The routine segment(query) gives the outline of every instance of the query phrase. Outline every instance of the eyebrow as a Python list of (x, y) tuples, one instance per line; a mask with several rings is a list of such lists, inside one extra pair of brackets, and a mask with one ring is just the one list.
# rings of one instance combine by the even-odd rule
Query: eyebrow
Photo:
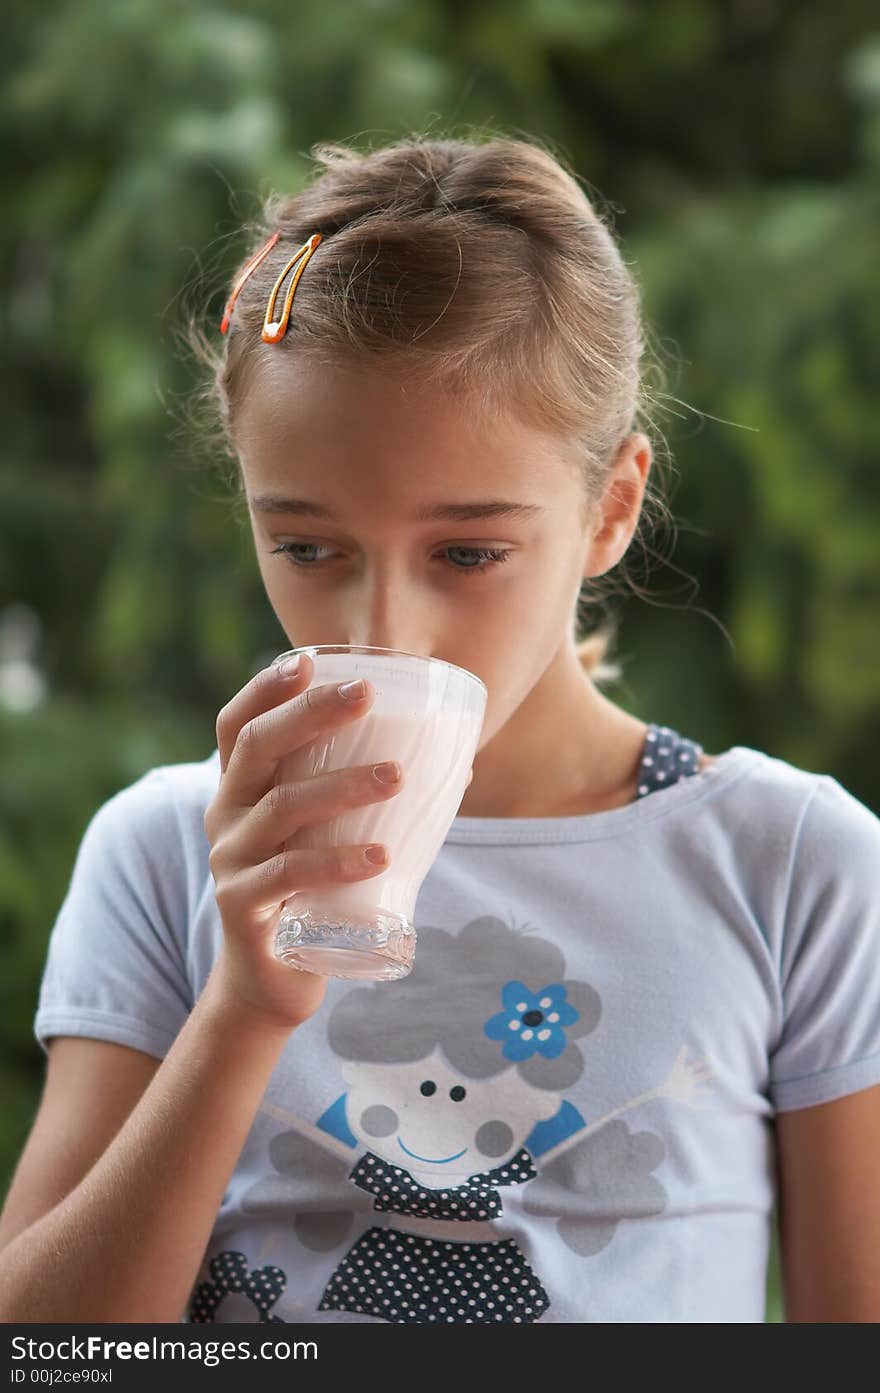
[[(513, 519), (526, 519), (544, 511), (539, 505), (522, 504), (501, 499), (483, 502), (429, 505), (420, 508), (415, 515), (415, 521), (451, 520), (456, 521), (501, 517)], [(332, 512), (322, 505), (307, 500), (269, 495), (259, 495), (249, 498), (250, 507), (257, 512), (294, 514), (337, 521)]]

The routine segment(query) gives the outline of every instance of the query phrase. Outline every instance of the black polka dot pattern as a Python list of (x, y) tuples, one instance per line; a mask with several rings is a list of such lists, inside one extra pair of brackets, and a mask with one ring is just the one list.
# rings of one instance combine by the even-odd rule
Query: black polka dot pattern
[(223, 1251), (210, 1260), (211, 1280), (199, 1284), (193, 1295), (189, 1315), (190, 1323), (214, 1323), (218, 1308), (229, 1293), (238, 1293), (250, 1299), (258, 1311), (261, 1323), (285, 1323), (279, 1316), (270, 1314), (270, 1309), (286, 1289), (288, 1277), (279, 1267), (271, 1266), (250, 1270), (245, 1255), (237, 1250)]
[(651, 793), (669, 787), (680, 779), (699, 773), (699, 758), (704, 748), (698, 743), (682, 736), (668, 726), (650, 724), (646, 733), (643, 754), (639, 769), (637, 785), (637, 797), (641, 798)]
[(406, 1170), (383, 1160), (369, 1151), (358, 1162), (348, 1177), (357, 1185), (375, 1196), (374, 1209), (378, 1211), (391, 1211), (429, 1218), (478, 1221), (497, 1218), (503, 1209), (495, 1187), (523, 1183), (537, 1174), (528, 1152), (523, 1147), (509, 1162), (492, 1170), (472, 1175), (463, 1185), (436, 1190), (419, 1185)]
[(349, 1310), (396, 1323), (533, 1323), (549, 1308), (549, 1298), (513, 1239), (476, 1243), (442, 1241), (374, 1226), (363, 1234), (333, 1274), (323, 1294), (318, 1310)]

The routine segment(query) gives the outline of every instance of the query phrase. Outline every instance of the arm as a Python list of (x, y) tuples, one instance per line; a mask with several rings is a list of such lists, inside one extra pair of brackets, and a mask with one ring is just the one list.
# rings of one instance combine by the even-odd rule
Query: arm
[(775, 1117), (780, 1195), (779, 1202), (780, 1255), (786, 1322), (880, 1322), (880, 1185), (878, 1167), (880, 1152), (880, 1088), (880, 1084), (823, 1104), (780, 1113)]
[[(117, 1134), (76, 1186), (67, 1195), (0, 1249), (0, 1321), (61, 1323), (104, 1322), (180, 1322), (226, 1189), (267, 1084), (292, 1031), (247, 1009), (226, 984), (222, 953), (203, 991), (172, 1046)], [(17, 1227), (10, 1215), (7, 1232)]]
[[(357, 720), (369, 706), (342, 702), (333, 683), (309, 690), (313, 669), (307, 658), (294, 683), (285, 683), (275, 667), (258, 674), (221, 712), (216, 723), (222, 775), (197, 836), (189, 824), (205, 790), (179, 786), (169, 767), (157, 768), (101, 806), (83, 836), (69, 889), (51, 937), (35, 1027), (40, 1042), (94, 1026), (169, 1050), (135, 1102), (134, 1065), (118, 1066), (95, 1043), (90, 1070), (72, 1078), (72, 1092), (89, 1139), (77, 1148), (80, 1164), (60, 1155), (53, 1122), (56, 1109), (69, 1132), (74, 1109), (70, 1098), (58, 1102), (58, 1079), (73, 1074), (71, 1048), (65, 1047), (52, 1077), (51, 1104), (37, 1122), (2, 1230), (7, 1241), (0, 1251), (0, 1320), (47, 1322), (106, 1321), (179, 1322), (211, 1235), (226, 1187), (274, 1069), (292, 1032), (320, 1008), (328, 980), (279, 962), (270, 949), (280, 904), (307, 884), (359, 881), (382, 873), (355, 847), (303, 850), (284, 849), (303, 822), (320, 821), (345, 807), (391, 798), (398, 788), (372, 781), (369, 765), (296, 784), (275, 784), (279, 760), (317, 733)], [(193, 1007), (186, 957), (189, 872), (195, 865), (203, 877), (204, 837), (212, 844), (208, 862), (225, 937), (205, 989)], [(109, 1073), (130, 1104), (117, 1134), (109, 1132), (107, 1106), (95, 1097), (97, 1080)]]
[(706, 1107), (705, 1094), (712, 1092), (711, 1073), (701, 1058), (687, 1059), (688, 1048), (686, 1044), (681, 1046), (669, 1073), (659, 1087), (647, 1091), (630, 1099), (587, 1126), (581, 1127), (547, 1150), (534, 1152), (535, 1156), (540, 1156), (543, 1164), (555, 1159), (575, 1145), (579, 1146), (587, 1136), (596, 1132), (614, 1118), (656, 1097), (668, 1097), (678, 1102), (697, 1108)]

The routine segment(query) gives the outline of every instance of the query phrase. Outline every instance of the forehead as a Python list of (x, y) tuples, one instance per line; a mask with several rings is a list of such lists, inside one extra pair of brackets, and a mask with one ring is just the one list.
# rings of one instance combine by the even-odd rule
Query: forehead
[(354, 469), (361, 475), (366, 471), (400, 471), (416, 486), (436, 469), (445, 477), (473, 478), (479, 464), (479, 485), (505, 485), (504, 497), (519, 485), (533, 495), (536, 487), (554, 493), (564, 480), (566, 453), (562, 442), (512, 416), (481, 410), (480, 405), (423, 380), (403, 380), (389, 372), (295, 361), (288, 356), (255, 370), (235, 419), (236, 438), (244, 470), (253, 486), (290, 481), (292, 477), (314, 478), (332, 476)]

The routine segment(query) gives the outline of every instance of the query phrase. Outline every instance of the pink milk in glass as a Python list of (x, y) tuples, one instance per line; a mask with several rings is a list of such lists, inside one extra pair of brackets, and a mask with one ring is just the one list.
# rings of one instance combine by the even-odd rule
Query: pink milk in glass
[(385, 843), (390, 854), (387, 869), (362, 881), (306, 887), (284, 901), (274, 944), (275, 956), (291, 965), (323, 975), (362, 980), (396, 980), (410, 973), (417, 940), (413, 916), (418, 892), (443, 843), (463, 797), (484, 721), (488, 689), (474, 673), (444, 661), (390, 649), (351, 645), (317, 645), (284, 652), (274, 662), (303, 652), (314, 661), (313, 687), (365, 677), (376, 691), (368, 713), (341, 729), (319, 736), (281, 760), (275, 782), (292, 782), (340, 768), (397, 760), (403, 769), (400, 790), (387, 801), (355, 807), (327, 821), (304, 826), (284, 843), (286, 850)]

